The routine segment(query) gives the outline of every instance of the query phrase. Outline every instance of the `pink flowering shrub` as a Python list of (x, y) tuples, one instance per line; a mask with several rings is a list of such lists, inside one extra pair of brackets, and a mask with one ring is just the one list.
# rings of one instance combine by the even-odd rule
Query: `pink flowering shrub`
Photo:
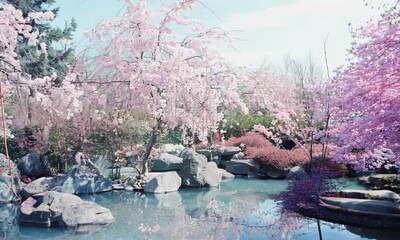
[(318, 164), (312, 165), (310, 172), (310, 177), (300, 180), (294, 180), (290, 181), (288, 186), (285, 192), (281, 193), (278, 198), (282, 200), (285, 207), (289, 209), (295, 209), (299, 207), (304, 208), (304, 207), (311, 208), (315, 207), (319, 200), (319, 195), (323, 192), (327, 192), (334, 191), (338, 190), (339, 184), (337, 181), (333, 181), (330, 179), (335, 178), (342, 177), (344, 173), (343, 171), (338, 171), (338, 169), (331, 164), (324, 164), (330, 162), (328, 161), (323, 162), (317, 161), (315, 162), (321, 162)]
[[(268, 140), (263, 136), (258, 133), (254, 132), (248, 132), (243, 136), (238, 138), (232, 137), (225, 142), (225, 145), (239, 146), (243, 142), (246, 146), (245, 153), (247, 158), (258, 159), (263, 165), (268, 166), (272, 166), (278, 169), (283, 169), (294, 166), (299, 165), (303, 165), (309, 161), (309, 156), (307, 150), (302, 148), (297, 148), (290, 150), (286, 150), (275, 146)], [(315, 155), (320, 155), (321, 149), (317, 144), (314, 148)]]

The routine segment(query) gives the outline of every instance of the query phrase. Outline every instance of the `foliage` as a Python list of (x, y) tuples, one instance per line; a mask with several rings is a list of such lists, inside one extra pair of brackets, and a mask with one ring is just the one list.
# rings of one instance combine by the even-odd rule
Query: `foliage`
[[(230, 42), (229, 34), (221, 29), (217, 28), (206, 28), (193, 19), (188, 18), (183, 14), (194, 7), (196, 0), (185, 0), (176, 2), (161, 12), (155, 11), (147, 6), (147, 1), (134, 2), (126, 0), (126, 12), (122, 15), (102, 22), (94, 29), (87, 33), (88, 39), (95, 44), (96, 52), (96, 57), (85, 58), (85, 55), (78, 59), (82, 64), (77, 64), (74, 71), (82, 77), (77, 81), (87, 89), (93, 89), (97, 92), (105, 91), (101, 98), (92, 98), (88, 100), (89, 104), (102, 106), (113, 103), (113, 107), (129, 110), (143, 108), (156, 120), (151, 135), (149, 139), (144, 161), (148, 158), (151, 149), (158, 140), (162, 130), (180, 128), (185, 142), (193, 141), (195, 137), (205, 140), (208, 129), (215, 129), (217, 123), (224, 115), (219, 110), (222, 105), (247, 110), (240, 98), (236, 76), (229, 65), (221, 57), (215, 49), (214, 42), (221, 41)], [(184, 29), (189, 34), (185, 37), (179, 36), (174, 30), (177, 26)], [(185, 135), (190, 130), (190, 139)]]
[[(21, 63), (22, 70), (33, 78), (40, 78), (51, 75), (55, 72), (57, 73), (57, 81), (58, 83), (64, 79), (68, 72), (69, 67), (74, 61), (74, 50), (71, 44), (72, 38), (77, 26), (74, 20), (72, 19), (70, 24), (66, 23), (64, 29), (57, 28), (51, 25), (49, 20), (45, 21), (32, 19), (30, 23), (32, 27), (32, 31), (40, 33), (37, 39), (38, 43), (34, 45), (30, 44), (27, 38), (23, 37), (18, 39), (18, 46), (16, 50)], [(6, 0), (6, 2), (22, 12), (22, 16), (25, 18), (36, 13), (49, 11), (56, 16), (59, 10), (58, 8), (49, 8), (57, 2), (54, 0), (43, 0), (39, 1), (35, 0)]]
[[(332, 88), (337, 96), (335, 113), (333, 117), (336, 127), (332, 134), (339, 147), (335, 153), (334, 160), (351, 165), (357, 169), (380, 168), (383, 164), (400, 167), (400, 139), (398, 133), (400, 129), (400, 116), (399, 112), (400, 104), (398, 93), (400, 89), (400, 57), (399, 39), (400, 27), (398, 23), (400, 18), (400, 1), (396, 2), (391, 8), (383, 7), (383, 12), (377, 21), (373, 21), (353, 31), (354, 40), (353, 47), (350, 52), (348, 64), (338, 71), (333, 83)], [(394, 152), (394, 158), (391, 164), (373, 157), (374, 150), (381, 147), (389, 149)]]
[(314, 166), (314, 164), (310, 170), (310, 176), (307, 178), (299, 180), (294, 180), (290, 181), (288, 186), (286, 190), (280, 194), (278, 198), (282, 200), (285, 207), (289, 209), (295, 209), (299, 207), (310, 206), (315, 206), (319, 201), (319, 197), (320, 193), (325, 192), (334, 191), (338, 190), (339, 184), (337, 181), (332, 181), (331, 179), (343, 176), (341, 172), (336, 172), (337, 168), (333, 168), (329, 165), (319, 164)]
[(244, 114), (239, 111), (231, 111), (226, 113), (224, 119), (219, 122), (218, 132), (223, 132), (224, 138), (228, 139), (231, 137), (239, 137), (245, 135), (246, 132), (252, 131), (255, 125), (261, 125), (267, 128), (271, 127), (271, 123), (273, 118), (265, 115), (259, 114), (260, 115), (252, 114)]
[(148, 141), (151, 130), (154, 120), (149, 114), (142, 110), (139, 109), (134, 111), (115, 110), (105, 113), (98, 112), (92, 120), (90, 132), (88, 133), (87, 141), (84, 147), (86, 152), (93, 155), (113, 154), (118, 150), (125, 148), (129, 148)]

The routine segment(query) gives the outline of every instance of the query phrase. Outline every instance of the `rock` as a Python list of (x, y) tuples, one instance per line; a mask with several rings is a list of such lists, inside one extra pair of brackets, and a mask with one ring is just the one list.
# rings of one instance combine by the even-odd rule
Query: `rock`
[(214, 156), (211, 160), (217, 164), (217, 166), (221, 164), (221, 158), (218, 156)]
[(170, 154), (179, 155), (182, 150), (184, 150), (185, 147), (181, 144), (163, 144), (160, 148), (160, 150), (161, 152), (165, 152)]
[(368, 185), (370, 185), (369, 178), (369, 176), (361, 176), (363, 177), (359, 177), (358, 180), (360, 182), (363, 184)]
[(292, 167), (287, 174), (286, 178), (289, 180), (303, 180), (309, 177), (304, 168), (299, 166), (294, 166), (296, 167)]
[(288, 171), (289, 170), (283, 170), (271, 168), (265, 168), (267, 169), (262, 168), (261, 171), (266, 173), (268, 177), (276, 179), (283, 179), (287, 177)]
[(233, 159), (242, 159), (246, 156), (245, 155), (243, 152), (239, 152), (239, 153), (233, 155), (232, 158)]
[(250, 172), (253, 172), (258, 173), (260, 170), (260, 164), (254, 160), (250, 159), (241, 160), (237, 159), (232, 159), (231, 161), (227, 161), (225, 164), (226, 166), (225, 170), (229, 172), (236, 175), (246, 175)]
[(182, 180), (177, 173), (178, 172), (172, 171), (174, 172), (167, 172), (153, 178), (144, 186), (144, 190), (145, 192), (156, 193), (163, 193), (174, 192), (178, 190), (181, 185), (182, 181)]
[(168, 171), (179, 171), (182, 167), (182, 158), (176, 156), (168, 153), (162, 153), (157, 159), (153, 160), (151, 171), (159, 172)]
[(112, 187), (113, 190), (125, 190), (125, 187), (123, 185), (117, 184), (113, 184)]
[(240, 147), (232, 146), (225, 146), (218, 148), (218, 155), (221, 156), (232, 156), (240, 152), (241, 152), (241, 148)]
[(17, 159), (17, 165), (19, 172), (20, 170), (21, 175), (25, 175), (29, 177), (40, 177), (45, 176), (47, 172), (45, 166), (41, 160), (36, 156), (33, 154), (28, 154), (23, 157), (19, 159)]
[(218, 152), (214, 149), (199, 149), (195, 151), (199, 154), (200, 154), (204, 155), (208, 160), (212, 159), (214, 156), (218, 156)]
[(56, 179), (52, 184), (54, 187), (51, 188), (52, 191), (56, 191), (65, 193), (80, 194), (89, 194), (103, 192), (112, 190), (112, 181), (109, 179), (107, 179), (97, 173), (91, 171), (86, 167), (80, 166), (73, 168), (63, 177)]
[(205, 156), (197, 153), (192, 149), (186, 149), (181, 152), (181, 156), (183, 160), (183, 165), (181, 170), (179, 173), (182, 179), (182, 183), (184, 186), (203, 187), (218, 187), (222, 180), (217, 166), (215, 162), (208, 162)]
[(349, 198), (326, 197), (319, 197), (323, 202), (335, 206), (355, 210), (374, 213), (389, 214), (400, 214), (400, 204), (382, 200), (361, 199)]
[(49, 191), (37, 199), (29, 198), (23, 202), (21, 206), (19, 222), (24, 225), (47, 227), (55, 226), (73, 228), (79, 232), (86, 231), (89, 226), (94, 226), (107, 225), (113, 223), (115, 220), (109, 209), (104, 208), (93, 202), (84, 201), (77, 196), (71, 194)]
[(26, 199), (32, 196), (49, 191), (51, 189), (54, 178), (52, 177), (43, 177), (36, 180), (35, 180), (28, 184), (23, 187), (21, 193), (21, 197), (24, 199)]
[(16, 201), (19, 201), (19, 197), (21, 190), (20, 174), (15, 164), (11, 162), (11, 168), (12, 178), (9, 174), (9, 166), (10, 162), (6, 159), (5, 155), (1, 154), (0, 155), (0, 204), (3, 203), (8, 203)]
[(224, 169), (218, 169), (222, 179), (223, 180), (231, 179), (235, 178), (235, 175), (232, 174), (228, 172)]
[(341, 190), (340, 193), (341, 197), (348, 198), (370, 199), (375, 200), (385, 200), (387, 201), (399, 203), (400, 201), (400, 197), (399, 195), (392, 191), (386, 190)]
[(121, 167), (120, 170), (120, 176), (121, 178), (134, 177), (138, 176), (138, 173), (136, 169), (132, 167)]
[(58, 223), (61, 227), (65, 226), (66, 227), (78, 227), (82, 225), (86, 226), (87, 225), (107, 225), (113, 223), (115, 220), (112, 214), (109, 209), (103, 207), (93, 202), (87, 201), (83, 202), (64, 209), (62, 213), (61, 221)]
[(18, 239), (19, 233), (18, 219), (19, 209), (19, 204), (14, 204), (10, 203), (8, 204), (0, 204), (0, 239)]
[(108, 157), (107, 155), (97, 155), (92, 158), (92, 160), (91, 160), (98, 169), (100, 173), (103, 177), (107, 177), (110, 175), (111, 171), (112, 163)]
[(400, 175), (394, 174), (374, 174), (376, 175), (371, 175), (368, 179), (368, 180), (372, 185), (380, 187), (380, 186), (384, 185), (387, 180), (393, 179), (400, 178)]
[(126, 186), (124, 190), (129, 192), (133, 192), (134, 190), (135, 189), (131, 186), (127, 186), (127, 188)]

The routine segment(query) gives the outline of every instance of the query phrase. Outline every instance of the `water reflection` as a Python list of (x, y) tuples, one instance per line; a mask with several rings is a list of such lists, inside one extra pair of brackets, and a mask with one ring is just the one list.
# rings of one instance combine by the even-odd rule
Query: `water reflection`
[[(319, 238), (316, 220), (290, 212), (282, 210), (277, 202), (271, 198), (271, 194), (277, 194), (285, 188), (287, 182), (268, 180), (264, 181), (243, 179), (236, 179), (230, 182), (224, 182), (221, 187), (210, 191), (202, 189), (183, 189), (178, 192), (166, 194), (143, 194), (124, 191), (84, 196), (85, 200), (93, 201), (111, 210), (117, 222), (99, 231), (84, 235), (76, 235), (72, 232), (58, 229), (44, 229), (29, 227), (18, 227), (14, 218), (18, 212), (18, 207), (0, 208), (2, 239), (13, 239), (8, 237), (13, 236), (17, 239), (91, 239), (99, 240), (106, 239), (184, 239), (297, 239), (307, 240)], [(328, 239), (396, 239), (400, 232), (363, 229), (334, 224), (321, 221), (322, 237)]]

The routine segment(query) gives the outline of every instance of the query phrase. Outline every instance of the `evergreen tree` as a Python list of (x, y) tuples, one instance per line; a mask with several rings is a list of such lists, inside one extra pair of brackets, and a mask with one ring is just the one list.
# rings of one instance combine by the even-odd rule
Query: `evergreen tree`
[[(68, 70), (68, 66), (74, 61), (74, 50), (70, 45), (66, 44), (71, 41), (77, 26), (75, 21), (73, 18), (70, 23), (66, 22), (63, 29), (57, 27), (51, 26), (50, 21), (40, 21), (32, 20), (32, 26), (34, 31), (38, 31), (40, 34), (38, 38), (38, 44), (35, 45), (29, 44), (28, 39), (22, 36), (19, 38), (19, 42), (17, 50), (23, 72), (28, 73), (33, 78), (48, 76), (55, 72), (57, 73), (58, 77), (57, 82), (61, 82), (64, 78)], [(56, 17), (60, 8), (52, 8), (56, 1), (54, 0), (7, 0), (6, 2), (12, 5), (17, 9), (21, 10), (24, 17), (27, 17), (29, 12), (37, 12), (52, 11)]]

